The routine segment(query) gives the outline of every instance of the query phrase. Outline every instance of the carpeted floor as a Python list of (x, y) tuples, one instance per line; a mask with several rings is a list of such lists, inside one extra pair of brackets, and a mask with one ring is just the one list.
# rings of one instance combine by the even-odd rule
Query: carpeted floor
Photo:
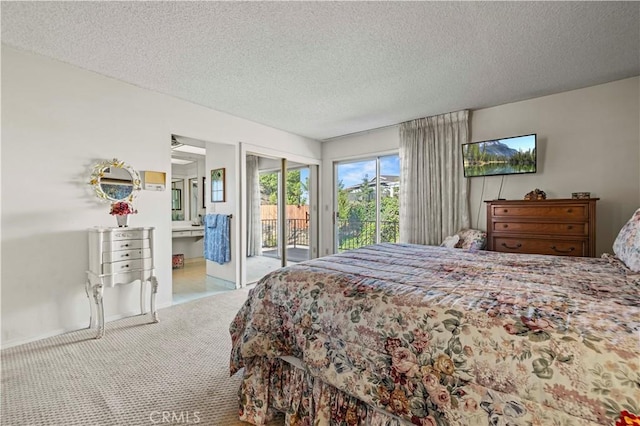
[[(8, 426), (45, 425), (84, 426), (177, 424), (228, 425), (247, 425), (237, 420), (237, 394), (241, 372), (229, 378), (228, 359), (231, 343), (227, 327), (246, 298), (248, 290), (242, 289), (219, 294), (173, 306), (159, 311), (160, 323), (149, 324), (149, 316), (136, 316), (108, 323), (102, 340), (93, 339), (94, 331), (82, 330), (1, 351), (1, 407), (0, 424)], [(281, 418), (272, 424), (283, 424)]]

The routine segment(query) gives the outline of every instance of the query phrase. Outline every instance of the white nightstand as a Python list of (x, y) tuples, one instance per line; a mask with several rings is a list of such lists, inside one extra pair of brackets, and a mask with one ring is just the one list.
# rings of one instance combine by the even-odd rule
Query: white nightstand
[(140, 279), (140, 302), (141, 314), (145, 314), (145, 292), (147, 280), (151, 285), (150, 303), (152, 322), (158, 322), (158, 318), (155, 303), (158, 285), (157, 279), (155, 275), (153, 251), (154, 227), (142, 227), (130, 228), (126, 227), (104, 228), (97, 227), (89, 229), (89, 266), (85, 288), (90, 305), (90, 321), (89, 328), (94, 328), (95, 318), (93, 304), (89, 295), (93, 294), (97, 311), (98, 331), (96, 338), (101, 338), (104, 334), (104, 318), (103, 295), (104, 287), (113, 287), (117, 285), (128, 284)]

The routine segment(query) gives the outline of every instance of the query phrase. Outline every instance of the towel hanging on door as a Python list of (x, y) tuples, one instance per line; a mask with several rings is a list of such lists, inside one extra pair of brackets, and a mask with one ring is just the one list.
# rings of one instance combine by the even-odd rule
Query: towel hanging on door
[(231, 259), (230, 250), (230, 225), (229, 216), (225, 214), (207, 214), (205, 217), (205, 226), (204, 257), (208, 260), (214, 261), (220, 264), (228, 263)]

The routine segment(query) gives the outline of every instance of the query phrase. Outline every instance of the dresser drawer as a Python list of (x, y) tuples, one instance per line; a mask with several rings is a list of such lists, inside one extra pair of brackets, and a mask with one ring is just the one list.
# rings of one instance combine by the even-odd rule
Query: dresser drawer
[(112, 241), (135, 240), (141, 240), (149, 238), (149, 230), (145, 229), (138, 229), (136, 230), (115, 230), (111, 232), (104, 234), (104, 241)]
[(111, 241), (107, 241), (103, 242), (103, 251), (113, 251), (120, 250), (137, 249), (150, 248), (150, 239), (143, 239), (141, 240), (129, 240)]
[(137, 280), (148, 280), (155, 272), (151, 269), (140, 271), (140, 270), (133, 272), (126, 272), (109, 275), (103, 278), (103, 284), (107, 287), (113, 287), (119, 284), (129, 284)]
[(579, 222), (563, 223), (557, 222), (553, 223), (533, 222), (495, 221), (492, 225), (492, 232), (497, 233), (506, 232), (511, 233), (544, 234), (565, 235), (570, 236), (574, 235), (579, 236), (586, 236), (588, 233), (588, 222)]
[(123, 260), (129, 260), (134, 259), (147, 258), (151, 257), (151, 250), (148, 248), (144, 249), (121, 250), (106, 252), (103, 253), (103, 262), (107, 263), (112, 262)]
[(546, 205), (535, 205), (537, 201), (528, 201), (532, 206), (522, 205), (516, 205), (512, 206), (508, 205), (496, 206), (492, 206), (492, 215), (497, 218), (502, 217), (525, 217), (548, 218), (562, 218), (562, 220), (577, 220), (575, 219), (586, 220), (588, 217), (588, 205), (564, 205), (560, 206)]
[(191, 235), (191, 231), (173, 231), (172, 234), (172, 238), (181, 237), (190, 237)]
[(151, 258), (147, 258), (143, 259), (137, 259), (121, 261), (103, 264), (103, 274), (110, 274), (124, 272), (132, 270), (143, 269), (149, 269), (153, 267), (153, 262)]
[(493, 251), (515, 253), (522, 253), (571, 256), (587, 256), (588, 253), (585, 240), (570, 240), (566, 239), (560, 240), (528, 238), (505, 237), (493, 236), (492, 241)]

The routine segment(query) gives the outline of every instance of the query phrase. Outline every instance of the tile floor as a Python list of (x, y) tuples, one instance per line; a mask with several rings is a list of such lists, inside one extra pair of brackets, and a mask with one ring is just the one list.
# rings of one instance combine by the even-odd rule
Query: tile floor
[[(206, 275), (206, 262), (203, 257), (194, 259), (184, 259), (184, 268), (172, 269), (173, 291), (173, 305), (196, 299), (228, 291), (235, 289), (235, 283)], [(268, 252), (266, 256), (260, 256), (250, 257), (246, 259), (246, 276), (248, 284), (254, 284), (261, 278), (268, 273), (281, 267), (281, 260), (272, 256), (276, 255)], [(295, 263), (290, 260), (289, 264)]]
[(206, 275), (206, 264), (204, 258), (198, 258), (194, 259), (185, 259), (184, 264), (184, 268), (172, 270), (173, 290), (173, 304), (177, 304), (207, 296), (232, 290), (236, 287), (233, 283)]

